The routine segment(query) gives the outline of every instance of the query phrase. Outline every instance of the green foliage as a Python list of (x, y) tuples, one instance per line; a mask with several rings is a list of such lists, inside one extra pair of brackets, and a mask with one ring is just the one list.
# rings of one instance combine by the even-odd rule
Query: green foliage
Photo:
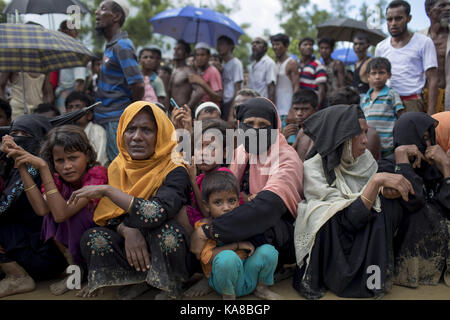
[(2, 14), (3, 11), (6, 6), (6, 2), (5, 4), (4, 0), (0, 0), (0, 23), (5, 23), (7, 20), (6, 14)]
[(331, 15), (325, 10), (319, 10), (317, 5), (310, 6), (309, 0), (279, 0), (282, 6), (282, 10), (278, 17), (286, 21), (279, 24), (284, 31), (284, 33), (290, 36), (291, 41), (288, 52), (292, 54), (299, 55), (298, 44), (301, 39), (308, 36), (314, 39), (317, 37), (317, 31), (316, 26), (331, 18)]

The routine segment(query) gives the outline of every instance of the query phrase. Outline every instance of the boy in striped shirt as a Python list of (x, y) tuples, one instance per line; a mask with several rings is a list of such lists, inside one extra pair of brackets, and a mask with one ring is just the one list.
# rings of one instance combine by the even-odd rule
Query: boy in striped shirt
[(393, 129), (395, 122), (401, 115), (404, 110), (399, 94), (385, 84), (391, 76), (391, 63), (385, 58), (378, 57), (373, 59), (368, 63), (367, 70), (370, 88), (361, 102), (361, 107), (364, 112), (368, 126), (375, 128), (381, 140), (382, 154), (383, 159), (394, 151), (393, 144)]

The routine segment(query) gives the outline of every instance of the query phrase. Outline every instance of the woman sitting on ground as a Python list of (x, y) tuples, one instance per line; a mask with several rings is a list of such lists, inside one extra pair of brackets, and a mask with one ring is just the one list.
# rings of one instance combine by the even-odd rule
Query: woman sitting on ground
[(157, 298), (180, 297), (182, 281), (188, 280), (198, 264), (189, 250), (185, 229), (175, 221), (175, 217), (183, 205), (188, 204), (190, 197), (190, 181), (182, 160), (178, 153), (171, 153), (176, 146), (176, 141), (171, 140), (175, 128), (163, 111), (153, 104), (141, 100), (128, 106), (120, 118), (117, 135), (119, 154), (108, 168), (108, 177), (109, 185), (97, 186), (88, 186), (73, 192), (70, 202), (76, 202), (83, 198), (102, 198), (94, 213), (94, 220), (100, 227), (88, 230), (81, 239), (81, 251), (87, 261), (88, 269), (88, 289), (83, 289), (80, 295), (89, 296), (98, 288), (109, 286), (134, 285), (119, 291), (119, 298), (126, 299), (133, 298), (148, 290), (150, 285), (164, 291)]
[[(438, 285), (445, 268), (444, 281), (450, 287), (450, 267), (449, 244), (450, 216), (450, 157), (436, 141), (435, 127), (439, 125), (437, 121), (425, 113), (421, 112), (410, 112), (403, 115), (396, 123), (394, 127), (394, 141), (395, 153), (379, 162), (379, 171), (399, 173), (411, 182), (416, 194), (407, 202), (401, 201), (404, 212), (404, 218), (395, 237), (395, 273), (394, 284), (410, 287), (417, 287), (421, 285)], [(398, 197), (397, 193), (390, 191), (392, 197)]]
[(341, 297), (380, 297), (390, 289), (393, 270), (393, 239), (394, 233), (402, 218), (402, 209), (399, 201), (385, 198), (379, 194), (379, 189), (389, 187), (398, 191), (404, 200), (408, 201), (409, 195), (414, 193), (411, 183), (400, 174), (386, 173), (377, 173), (378, 166), (372, 155), (366, 148), (368, 127), (363, 113), (358, 105), (346, 106), (339, 105), (326, 108), (309, 117), (304, 123), (305, 133), (313, 139), (314, 146), (304, 163), (304, 192), (305, 200), (299, 204), (297, 218), (295, 224), (295, 243), (297, 267), (294, 279), (294, 287), (304, 297), (310, 299), (321, 298), (328, 289)]

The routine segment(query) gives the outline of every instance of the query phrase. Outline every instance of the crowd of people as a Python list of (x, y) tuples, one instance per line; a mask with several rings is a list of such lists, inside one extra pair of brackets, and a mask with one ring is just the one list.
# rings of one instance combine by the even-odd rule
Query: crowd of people
[[(175, 45), (171, 62), (164, 63), (161, 50), (153, 47), (136, 50), (127, 33), (121, 29), (131, 10), (124, 0), (104, 0), (96, 10), (96, 30), (106, 41), (105, 50), (86, 66), (59, 70), (46, 74), (24, 73), (25, 102), (20, 73), (0, 73), (0, 125), (10, 129), (2, 137), (0, 163), (0, 297), (33, 291), (38, 280), (59, 279), (49, 287), (52, 294), (61, 295), (68, 291), (66, 266), (79, 266), (84, 287), (76, 294), (84, 298), (98, 295), (104, 287), (119, 286), (118, 299), (133, 299), (153, 287), (162, 290), (155, 299), (175, 299), (205, 295), (214, 290), (226, 300), (252, 294), (262, 299), (284, 299), (270, 288), (277, 281), (292, 277), (293, 287), (306, 299), (319, 299), (329, 290), (342, 297), (383, 297), (395, 284), (413, 288), (423, 285), (450, 284), (450, 32), (450, 2), (446, 0), (424, 0), (431, 27), (421, 33), (408, 30), (411, 7), (407, 1), (395, 0), (386, 6), (386, 20), (390, 36), (376, 45), (374, 58), (367, 53), (371, 44), (368, 34), (359, 31), (353, 38), (353, 48), (359, 59), (351, 72), (342, 62), (331, 57), (336, 40), (324, 37), (316, 42), (321, 59), (314, 55), (316, 40), (307, 36), (299, 41), (299, 60), (287, 54), (291, 38), (286, 33), (252, 39), (252, 63), (247, 67), (234, 55), (235, 41), (224, 35), (216, 39), (216, 49), (202, 42), (191, 45), (180, 39)], [(51, 118), (88, 107), (96, 100), (102, 103), (69, 125), (53, 125)], [(79, 32), (64, 21), (58, 30), (76, 38)], [(266, 54), (270, 44), (277, 60)], [(376, 280), (370, 283), (374, 269)]]

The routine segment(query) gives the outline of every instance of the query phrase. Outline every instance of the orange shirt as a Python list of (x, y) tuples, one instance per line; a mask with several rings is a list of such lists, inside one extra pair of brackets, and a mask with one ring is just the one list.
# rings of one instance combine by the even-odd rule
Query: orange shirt
[[(201, 253), (200, 260), (203, 271), (207, 279), (208, 277), (209, 279), (212, 269), (212, 257), (213, 251), (216, 247), (218, 243), (214, 240), (208, 239), (208, 240)], [(246, 259), (248, 256), (247, 252), (243, 250), (234, 250), (237, 254), (242, 260)], [(206, 224), (205, 222), (197, 221), (194, 226), (195, 229), (199, 228), (203, 225)]]

